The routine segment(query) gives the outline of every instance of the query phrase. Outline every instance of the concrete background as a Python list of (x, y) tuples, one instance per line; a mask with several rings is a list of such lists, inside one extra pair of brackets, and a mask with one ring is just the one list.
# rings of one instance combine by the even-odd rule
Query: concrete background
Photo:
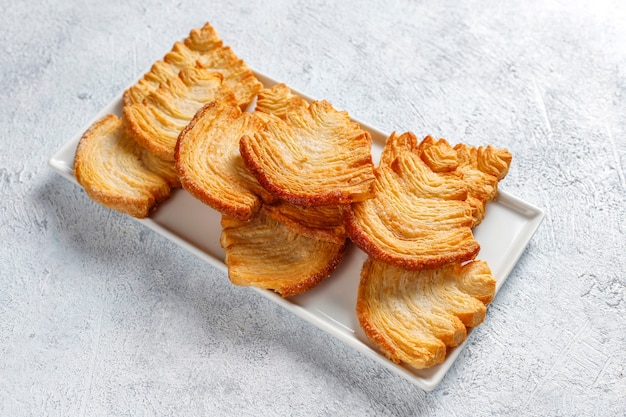
[[(18, 2), (0, 0), (0, 243), (0, 416), (356, 415), (475, 416), (485, 415), (626, 416), (626, 11), (622, 1), (474, 1), (452, 2), (391, 0), (384, 2), (272, 1), (46, 1)], [(451, 371), (435, 391), (426, 393), (252, 291), (232, 286), (222, 273), (132, 220), (96, 205), (78, 188), (49, 169), (47, 159), (116, 95), (183, 36), (206, 21), (212, 22), (226, 42), (253, 67), (314, 97), (323, 98), (383, 131), (411, 131), (474, 144), (492, 143), (510, 149), (515, 159), (501, 188), (546, 210), (545, 220)]]

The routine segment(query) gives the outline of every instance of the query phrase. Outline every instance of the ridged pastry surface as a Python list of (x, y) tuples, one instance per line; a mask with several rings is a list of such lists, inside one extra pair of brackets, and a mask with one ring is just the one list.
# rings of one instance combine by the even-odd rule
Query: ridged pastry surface
[(475, 327), (483, 321), (486, 313), (486, 304), (492, 300), (495, 293), (495, 281), (487, 264), (482, 261), (474, 261), (464, 264), (452, 264), (441, 268), (418, 271), (411, 271), (393, 266), (369, 257), (363, 265), (357, 300), (357, 316), (366, 335), (384, 354), (396, 363), (404, 363), (416, 369), (423, 369), (443, 362), (448, 348), (457, 346), (466, 339), (468, 327)]
[(239, 141), (242, 136), (251, 134), (259, 128), (261, 123), (256, 117), (249, 113), (242, 112), (235, 102), (227, 103), (216, 101), (204, 106), (195, 116), (179, 137), (176, 147), (176, 168), (183, 188), (199, 200), (226, 215), (241, 220), (248, 220), (260, 209), (263, 198), (271, 202), (272, 196), (260, 186), (244, 164), (239, 153)]
[(322, 241), (297, 234), (279, 222), (266, 215), (263, 209), (249, 221), (244, 222), (222, 215), (220, 243), (226, 253), (225, 262), (231, 282), (236, 285), (249, 286), (274, 290), (284, 297), (295, 295), (311, 289), (327, 278), (344, 257), (348, 241), (336, 243)]
[(269, 88), (265, 88), (260, 91), (258, 95), (256, 104), (255, 111), (274, 115), (282, 119), (286, 118), (287, 114), (295, 110), (300, 109), (307, 108), (309, 104), (301, 97), (293, 93), (289, 87), (285, 83), (280, 83)]
[(330, 242), (340, 243), (344, 242), (347, 237), (340, 206), (312, 206), (308, 207), (295, 205), (283, 201), (279, 201), (273, 204), (264, 206), (267, 215), (280, 222), (295, 232), (312, 238)]
[(473, 259), (479, 251), (479, 243), (474, 239), (471, 228), (472, 224), (471, 208), (465, 200), (467, 196), (467, 187), (461, 176), (453, 172), (434, 172), (414, 151), (412, 134), (404, 134), (405, 138), (399, 142), (407, 144), (393, 148), (395, 156), (391, 162), (383, 155), (381, 164), (376, 171), (375, 195), (372, 199), (351, 204), (349, 209), (344, 209), (344, 218), (349, 236), (357, 245), (372, 257), (408, 269), (419, 269), (434, 268), (450, 263)]
[[(279, 200), (272, 204), (265, 206), (266, 214), (279, 221), (295, 232), (313, 238), (338, 243), (344, 242), (347, 236), (343, 222), (341, 207), (337, 205), (315, 206), (303, 206), (292, 204), (286, 201)], [(260, 91), (256, 102), (255, 115), (266, 123), (277, 118), (285, 120), (287, 115), (297, 109), (305, 109), (309, 106), (308, 102), (299, 96), (294, 94), (286, 84), (280, 83), (269, 88), (265, 88)]]
[(468, 203), (472, 206), (473, 226), (474, 227), (481, 223), (485, 215), (486, 204), (496, 198), (499, 181), (503, 179), (507, 174), (512, 160), (512, 156), (507, 149), (496, 148), (490, 145), (485, 147), (474, 147), (463, 144), (458, 144), (453, 148), (456, 152), (459, 165), (456, 171), (462, 174), (465, 181), (468, 186)]
[(455, 173), (465, 180), (468, 192), (466, 200), (472, 209), (473, 227), (480, 224), (485, 214), (486, 204), (496, 198), (497, 194), (498, 183), (507, 175), (513, 157), (507, 149), (494, 147), (490, 145), (477, 147), (465, 144), (458, 144), (453, 147), (444, 139), (435, 139), (428, 135), (420, 142), (412, 133), (408, 132), (401, 135), (392, 134), (387, 140), (381, 159), (381, 165), (390, 165), (401, 151), (409, 151), (418, 155), (429, 167), (434, 172), (444, 172)]
[(165, 160), (142, 147), (141, 157), (143, 164), (151, 171), (158, 174), (160, 176), (173, 188), (180, 188), (181, 185), (175, 165), (173, 161)]
[(210, 24), (206, 23), (203, 27), (191, 30), (190, 35), (181, 42), (176, 42), (168, 53), (164, 56), (163, 60), (155, 62), (149, 71), (134, 85), (125, 91), (123, 99), (125, 106), (143, 102), (150, 92), (157, 89), (159, 85), (178, 73), (182, 69), (188, 67), (199, 67), (219, 73), (223, 76), (225, 83), (234, 91), (238, 104), (242, 107), (247, 106), (255, 97), (262, 86), (246, 63), (237, 56), (230, 47), (224, 45), (217, 32)]
[(91, 199), (111, 209), (139, 218), (147, 217), (159, 202), (169, 197), (170, 193), (170, 185), (162, 176), (146, 167), (142, 160), (143, 149), (126, 133), (122, 122), (117, 116), (109, 114), (93, 124), (85, 133), (79, 142), (74, 159), (74, 174), (77, 181), (85, 190)]
[(335, 110), (328, 101), (314, 101), (307, 108), (299, 107), (286, 115), (285, 120), (278, 119), (269, 121), (264, 128), (254, 134), (242, 137), (240, 149), (245, 162), (262, 185), (279, 198), (295, 204), (308, 206), (342, 204), (371, 198), (374, 179), (371, 151), (372, 140), (369, 134), (360, 128), (358, 124), (351, 121), (347, 112)]
[(177, 76), (169, 78), (155, 90), (149, 93), (142, 103), (136, 103), (129, 106), (124, 106), (123, 112), (129, 132), (138, 143), (152, 153), (166, 160), (173, 161), (175, 148), (178, 137), (181, 132), (193, 118), (195, 114), (204, 104), (217, 100), (231, 102), (235, 100), (232, 91), (221, 82), (223, 78), (220, 74), (203, 69), (195, 68), (183, 68)]

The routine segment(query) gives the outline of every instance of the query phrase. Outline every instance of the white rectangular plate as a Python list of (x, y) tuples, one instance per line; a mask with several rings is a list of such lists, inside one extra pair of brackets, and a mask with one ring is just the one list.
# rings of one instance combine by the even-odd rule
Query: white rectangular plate
[[(458, 356), (465, 343), (450, 351), (442, 364), (425, 370), (415, 370), (392, 362), (385, 357), (369, 342), (359, 326), (355, 311), (357, 291), (361, 267), (366, 255), (353, 245), (343, 262), (331, 276), (317, 287), (304, 294), (285, 299), (271, 291), (254, 288), (254, 290), (361, 352), (392, 371), (427, 391), (431, 391), (439, 384)], [(497, 281), (496, 292), (499, 290), (525, 249), (544, 216), (542, 210), (500, 190), (499, 197), (488, 205), (485, 220), (475, 229), (474, 234), (481, 247), (478, 258), (488, 262)], [(172, 197), (161, 205), (151, 218), (138, 221), (227, 273), (224, 263), (224, 253), (218, 242), (221, 230), (219, 213), (190, 196), (187, 192), (181, 189), (173, 192)], [(49, 161), (52, 168), (69, 180), (75, 182), (72, 166), (77, 143), (88, 126), (108, 113), (120, 115), (122, 93), (98, 113), (90, 123), (53, 155)], [(387, 135), (356, 120), (371, 133), (374, 143), (372, 151), (374, 161), (378, 160)], [(259, 73), (255, 73), (265, 86), (272, 86), (277, 82)], [(296, 92), (308, 100), (313, 100), (303, 94)]]

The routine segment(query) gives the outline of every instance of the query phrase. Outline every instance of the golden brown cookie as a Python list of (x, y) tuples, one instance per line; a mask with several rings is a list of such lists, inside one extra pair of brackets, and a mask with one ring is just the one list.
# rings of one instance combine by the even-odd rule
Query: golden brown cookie
[(490, 145), (485, 147), (476, 147), (464, 144), (458, 144), (453, 147), (444, 139), (435, 139), (428, 135), (419, 143), (413, 134), (397, 135), (393, 133), (388, 139), (381, 157), (381, 165), (390, 164), (396, 157), (399, 149), (408, 150), (416, 154), (435, 172), (456, 172), (465, 180), (468, 188), (467, 202), (472, 207), (473, 227), (477, 226), (483, 220), (486, 204), (496, 198), (498, 184), (507, 174), (512, 158), (508, 150), (496, 148)]
[(457, 346), (466, 339), (467, 327), (475, 327), (483, 321), (486, 313), (486, 305), (493, 299), (496, 283), (487, 264), (482, 261), (473, 261), (466, 264), (452, 264), (440, 268), (418, 271), (410, 271), (368, 258), (363, 266), (357, 301), (357, 315), (361, 326), (367, 336), (388, 358), (397, 363), (404, 363), (416, 369), (428, 368), (444, 361), (447, 348)]
[(233, 92), (222, 83), (222, 76), (215, 72), (197, 68), (183, 68), (176, 76), (168, 79), (155, 90), (150, 92), (143, 102), (123, 107), (123, 113), (129, 133), (140, 145), (152, 153), (165, 160), (174, 161), (174, 153), (177, 140), (179, 135), (202, 106), (212, 101), (222, 101), (236, 104)]
[(222, 217), (222, 231), (220, 242), (226, 254), (225, 263), (228, 268), (229, 279), (236, 285), (249, 286), (274, 290), (284, 297), (300, 294), (312, 288), (328, 277), (344, 257), (347, 246), (347, 240), (339, 244), (317, 240), (295, 233), (281, 223), (272, 219), (262, 209), (250, 221), (244, 222), (226, 216)]
[(230, 47), (224, 45), (216, 30), (207, 22), (202, 28), (192, 30), (187, 38), (182, 42), (176, 42), (170, 51), (165, 56), (162, 61), (157, 61), (141, 80), (125, 91), (123, 100), (125, 106), (135, 103), (141, 103), (148, 94), (159, 87), (159, 85), (186, 67), (199, 67), (218, 72), (223, 76), (224, 83), (232, 89), (236, 97), (237, 103), (243, 108), (250, 104), (256, 96), (262, 85), (245, 62), (237, 57)]
[[(285, 201), (278, 201), (265, 207), (266, 214), (281, 222), (295, 232), (313, 238), (338, 243), (344, 242), (347, 237), (343, 221), (340, 207), (335, 205), (323, 206), (301, 206), (292, 204)], [(261, 90), (258, 95), (254, 114), (266, 123), (277, 118), (285, 120), (288, 113), (298, 109), (304, 109), (308, 107), (308, 102), (291, 91), (286, 85), (281, 83)]]
[(80, 140), (76, 151), (74, 162), (74, 174), (77, 181), (85, 190), (91, 199), (111, 209), (140, 218), (147, 217), (159, 202), (169, 197), (170, 193), (170, 185), (162, 176), (152, 171), (143, 163), (142, 158), (143, 149), (128, 135), (121, 121), (117, 116), (109, 114), (93, 124), (85, 133)]
[(338, 205), (371, 198), (374, 179), (371, 151), (372, 140), (369, 134), (356, 123), (351, 121), (347, 112), (335, 110), (327, 101), (314, 101), (307, 107), (299, 107), (286, 114), (285, 120), (277, 119), (268, 121), (264, 128), (252, 135), (241, 137), (240, 152), (245, 162), (260, 183), (269, 191), (277, 197), (293, 204), (305, 206)]
[(224, 102), (214, 101), (203, 107), (179, 136), (175, 152), (177, 171), (182, 185), (191, 195), (225, 215), (241, 220), (248, 220), (260, 209), (263, 198), (267, 202), (273, 201), (272, 195), (262, 188), (246, 167), (239, 153), (239, 141), (242, 136), (251, 134), (260, 128), (261, 122), (252, 114), (244, 112), (233, 102), (229, 104)]
[[(349, 237), (363, 250), (374, 258), (405, 268), (414, 270), (439, 267), (446, 264), (466, 261), (474, 258), (480, 248), (472, 233), (471, 207), (465, 200), (467, 196), (467, 186), (459, 174), (452, 172), (435, 172), (414, 152), (415, 146), (395, 147), (396, 156), (390, 163), (386, 162), (376, 169), (375, 197), (365, 201), (353, 203), (344, 212), (344, 219)], [(406, 132), (403, 142), (410, 145), (412, 134)]]

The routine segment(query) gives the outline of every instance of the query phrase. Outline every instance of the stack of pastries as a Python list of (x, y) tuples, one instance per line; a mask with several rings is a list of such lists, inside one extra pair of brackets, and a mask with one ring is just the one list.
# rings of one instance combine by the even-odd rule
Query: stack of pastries
[(368, 255), (360, 275), (356, 309), (358, 320), (367, 337), (391, 360), (421, 369), (443, 362), (448, 349), (465, 341), (467, 329), (480, 324), (495, 293), (495, 281), (486, 262), (475, 259), (480, 249), (472, 231), (483, 219), (487, 203), (496, 197), (498, 184), (507, 174), (512, 157), (506, 149), (449, 144), (445, 139), (418, 138), (411, 132), (389, 135), (377, 167), (372, 160), (372, 138), (344, 111), (338, 111), (326, 100), (307, 102), (283, 84), (265, 87), (208, 23), (178, 43), (133, 86), (124, 92), (121, 116), (109, 114), (92, 125), (79, 141), (74, 162), (74, 175), (92, 199), (109, 208), (139, 218), (148, 217), (170, 194), (172, 188), (181, 188), (222, 214), (220, 243), (224, 250), (230, 282), (272, 290), (285, 297), (301, 294), (328, 278), (344, 257), (351, 241)]

